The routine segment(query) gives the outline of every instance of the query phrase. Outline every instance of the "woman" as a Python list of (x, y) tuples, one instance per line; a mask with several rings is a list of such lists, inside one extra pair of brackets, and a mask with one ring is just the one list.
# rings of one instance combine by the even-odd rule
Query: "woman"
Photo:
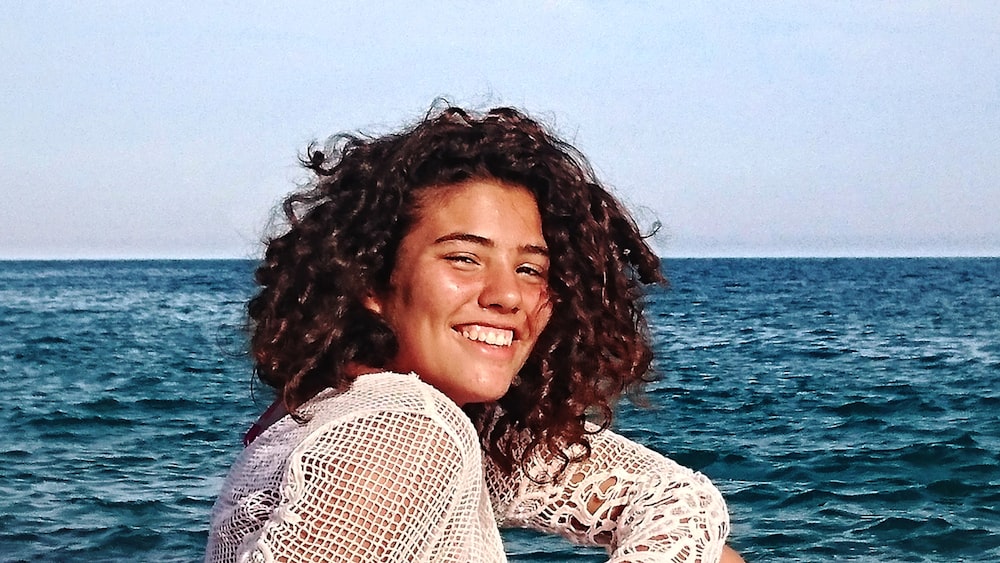
[(599, 183), (583, 157), (520, 112), (503, 107), (481, 115), (447, 107), (401, 133), (375, 138), (338, 136), (324, 152), (310, 148), (304, 161), (316, 180), (284, 202), (288, 231), (270, 240), (256, 276), (261, 291), (249, 303), (252, 354), (259, 379), (276, 390), (279, 398), (246, 437), (247, 447), (232, 468), (213, 511), (206, 561), (505, 561), (498, 526), (522, 526), (559, 533), (577, 542), (606, 546), (613, 561), (718, 561), (728, 532), (728, 517), (722, 497), (706, 478), (607, 430), (620, 393), (642, 382), (652, 359), (639, 304), (641, 284), (662, 282), (659, 263), (622, 207)]

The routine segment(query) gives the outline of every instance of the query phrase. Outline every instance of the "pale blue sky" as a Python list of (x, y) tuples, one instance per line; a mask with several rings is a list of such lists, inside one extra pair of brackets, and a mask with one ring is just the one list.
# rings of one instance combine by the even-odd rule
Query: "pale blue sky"
[(383, 2), (373, 9), (354, 2), (260, 3), (140, 2), (0, 2), (0, 258), (253, 257), (259, 253), (259, 241), (276, 202), (302, 178), (295, 157), (309, 141), (347, 130), (386, 132), (423, 114), (436, 96), (472, 106), (515, 105), (546, 121), (585, 152), (600, 174), (635, 211), (641, 223), (663, 222), (656, 249), (668, 256), (929, 255), (1000, 255), (1000, 2), (715, 2), (702, 4), (646, 2)]

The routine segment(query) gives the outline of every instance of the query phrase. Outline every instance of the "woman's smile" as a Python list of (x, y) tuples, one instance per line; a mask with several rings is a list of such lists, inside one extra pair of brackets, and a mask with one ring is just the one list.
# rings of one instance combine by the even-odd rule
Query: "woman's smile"
[(463, 336), (471, 341), (482, 342), (491, 345), (501, 347), (507, 347), (511, 346), (514, 336), (514, 331), (473, 324), (461, 327), (460, 331)]

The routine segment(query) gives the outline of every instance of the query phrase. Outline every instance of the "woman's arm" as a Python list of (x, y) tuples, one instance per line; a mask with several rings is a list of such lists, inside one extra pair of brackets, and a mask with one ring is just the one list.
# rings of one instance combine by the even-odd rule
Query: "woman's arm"
[(593, 452), (587, 460), (572, 464), (555, 481), (540, 485), (523, 475), (513, 476), (514, 490), (504, 491), (497, 477), (490, 478), (491, 488), (497, 498), (499, 516), (505, 525), (526, 527), (561, 534), (574, 542), (607, 547), (611, 561), (616, 563), (664, 561), (698, 563), (728, 562), (735, 552), (724, 549), (729, 529), (728, 513), (722, 496), (706, 477), (680, 465), (655, 452), (611, 432), (603, 432), (590, 437)]

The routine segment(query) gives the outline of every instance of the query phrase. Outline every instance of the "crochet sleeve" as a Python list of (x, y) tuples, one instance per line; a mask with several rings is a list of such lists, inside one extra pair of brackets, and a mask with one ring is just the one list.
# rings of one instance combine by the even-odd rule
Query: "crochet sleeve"
[(576, 543), (607, 547), (610, 562), (717, 563), (729, 530), (729, 518), (725, 503), (719, 491), (706, 477), (636, 443), (609, 431), (590, 436), (592, 452), (587, 460), (573, 463), (555, 479), (544, 476), (552, 472), (552, 464), (547, 465), (538, 459), (535, 478), (548, 481), (539, 484), (520, 471), (511, 476), (502, 476), (495, 467), (490, 467), (488, 480), (501, 524), (506, 526), (525, 527), (561, 535)]
[(463, 530), (453, 530), (447, 519), (448, 515), (463, 509), (455, 505), (474, 503), (477, 499), (461, 494), (461, 482), (473, 473), (481, 480), (480, 465), (473, 463), (479, 454), (473, 437), (458, 436), (455, 429), (427, 414), (404, 412), (381, 412), (326, 426), (303, 442), (293, 453), (281, 494), (282, 499), (252, 547), (254, 553), (249, 559), (260, 561), (409, 561), (432, 556), (440, 541), (449, 542), (462, 535)]

